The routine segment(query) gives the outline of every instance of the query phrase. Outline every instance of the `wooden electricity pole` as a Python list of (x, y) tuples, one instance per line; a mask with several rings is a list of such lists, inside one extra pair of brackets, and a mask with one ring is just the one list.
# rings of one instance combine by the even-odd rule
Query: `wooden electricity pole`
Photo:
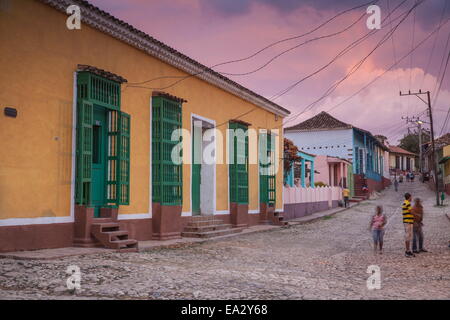
[[(436, 192), (436, 205), (439, 206), (439, 191), (438, 172), (437, 168), (438, 169), (436, 156), (435, 151), (435, 146), (434, 131), (433, 122), (432, 109), (431, 104), (430, 91), (422, 92), (420, 89), (419, 92), (414, 92), (408, 91), (408, 93), (402, 94), (401, 90), (400, 92), (400, 96), (407, 96), (414, 95), (417, 97), (426, 104), (427, 104), (428, 108), (428, 113), (430, 121), (431, 138), (432, 150), (432, 159), (434, 171), (434, 176)], [(427, 101), (421, 98), (421, 95), (424, 95), (425, 93), (427, 97)]]

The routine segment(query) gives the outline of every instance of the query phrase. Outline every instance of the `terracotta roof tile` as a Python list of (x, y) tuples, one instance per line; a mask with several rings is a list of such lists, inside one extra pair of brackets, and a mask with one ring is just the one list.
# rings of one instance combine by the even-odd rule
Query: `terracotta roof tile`
[(339, 120), (332, 116), (328, 112), (323, 111), (315, 116), (296, 125), (284, 129), (286, 132), (293, 131), (310, 131), (336, 129), (354, 129), (364, 133), (375, 139), (378, 146), (387, 151), (388, 149), (380, 140), (373, 136), (371, 132), (354, 126)]
[(323, 111), (317, 115), (296, 125), (289, 127), (284, 130), (288, 131), (299, 130), (304, 130), (306, 131), (318, 129), (322, 130), (329, 129), (348, 129), (352, 128), (352, 125), (348, 124), (337, 119), (332, 116), (326, 112)]
[(389, 146), (389, 152), (394, 153), (398, 153), (403, 154), (416, 156), (414, 155), (417, 155), (404, 149), (400, 147), (396, 146)]
[(87, 65), (78, 64), (77, 69), (79, 71), (85, 71), (90, 72), (103, 77), (110, 80), (120, 83), (126, 83), (127, 81), (126, 79), (120, 76), (110, 72), (104, 70), (99, 68)]
[[(110, 20), (114, 24), (121, 26), (127, 29), (133, 36), (137, 36), (156, 44), (161, 50), (165, 50), (174, 54), (184, 61), (191, 63), (201, 69), (203, 73), (211, 75), (217, 79), (221, 79), (230, 85), (246, 93), (263, 101), (267, 104), (273, 107), (273, 108), (286, 115), (290, 114), (290, 111), (284, 108), (270, 100), (232, 80), (182, 53), (160, 41), (152, 37), (146, 33), (123, 21), (93, 5), (89, 2), (85, 0), (73, 0), (74, 4), (79, 4), (92, 11)], [(55, 6), (52, 0), (38, 0), (49, 5)], [(114, 28), (113, 24), (110, 28)]]

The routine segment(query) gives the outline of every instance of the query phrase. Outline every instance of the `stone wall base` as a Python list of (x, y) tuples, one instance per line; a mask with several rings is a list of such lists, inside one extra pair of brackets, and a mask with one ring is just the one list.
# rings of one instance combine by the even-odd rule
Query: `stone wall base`
[(230, 216), (231, 224), (235, 227), (248, 227), (249, 225), (248, 208), (248, 204), (247, 204), (230, 203)]
[(182, 206), (171, 206), (161, 205), (158, 203), (152, 203), (152, 240), (161, 240), (176, 239), (181, 238), (182, 227), (183, 227), (181, 218)]

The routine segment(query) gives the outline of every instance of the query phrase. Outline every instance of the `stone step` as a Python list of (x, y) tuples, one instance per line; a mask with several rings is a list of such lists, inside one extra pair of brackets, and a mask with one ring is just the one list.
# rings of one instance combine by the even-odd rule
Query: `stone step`
[[(119, 231), (114, 231), (104, 232), (104, 234), (106, 234), (110, 236), (110, 239), (112, 239), (112, 237), (121, 237), (128, 236), (128, 231), (124, 230), (117, 230)], [(123, 240), (125, 239), (120, 239)]]
[(193, 226), (189, 225), (184, 228), (184, 232), (206, 232), (210, 231), (228, 229), (232, 227), (232, 225), (230, 224), (216, 224), (212, 225), (198, 226)]
[[(92, 226), (93, 228), (97, 229), (101, 232), (105, 232), (110, 231), (108, 232), (114, 231), (118, 231), (119, 227), (120, 227), (119, 223), (113, 222), (107, 222), (105, 223), (93, 223)], [(115, 230), (112, 230), (113, 229)]]
[(109, 243), (113, 244), (116, 248), (116, 249), (120, 249), (125, 248), (123, 249), (131, 248), (135, 246), (137, 246), (137, 240), (131, 239), (126, 239), (122, 240), (114, 240)]
[(198, 227), (207, 226), (220, 225), (224, 223), (222, 222), (224, 221), (216, 219), (218, 220), (203, 220), (191, 221), (187, 223), (187, 226), (192, 227)]
[(228, 229), (220, 230), (204, 232), (182, 232), (182, 237), (201, 238), (210, 238), (227, 235), (242, 232), (243, 228), (230, 228)]

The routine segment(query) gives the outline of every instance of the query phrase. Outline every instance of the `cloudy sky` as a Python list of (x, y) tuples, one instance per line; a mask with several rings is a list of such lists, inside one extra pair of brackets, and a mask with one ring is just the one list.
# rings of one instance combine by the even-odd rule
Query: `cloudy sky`
[[(450, 29), (450, 0), (425, 0), (407, 16), (406, 14), (416, 0), (382, 0), (374, 1), (381, 9), (381, 28), (338, 57), (332, 64), (328, 63), (348, 46), (370, 32), (365, 23), (369, 16), (366, 12), (369, 0), (144, 0), (89, 0), (95, 5), (204, 64), (210, 66), (229, 61), (248, 57), (274, 42), (304, 34), (344, 10), (361, 6), (342, 15), (311, 34), (279, 43), (247, 60), (215, 67), (215, 71), (224, 72), (230, 78), (285, 107), (293, 113), (287, 120), (286, 126), (294, 125), (322, 111), (328, 111), (339, 119), (370, 131), (375, 134), (385, 134), (393, 144), (407, 131), (407, 125), (401, 117), (420, 115), (426, 121), (426, 105), (415, 97), (399, 97), (399, 91), (431, 90), (432, 94), (436, 136), (450, 131), (450, 122), (443, 128), (444, 120), (450, 107), (450, 69), (446, 72), (438, 98), (434, 97), (444, 69), (450, 47), (449, 41)], [(346, 76), (350, 72), (349, 76), (328, 96), (305, 110), (310, 104), (324, 95), (329, 88)], [(279, 97), (273, 97), (298, 81), (321, 68), (323, 70), (303, 81)], [(386, 38), (388, 33), (398, 25), (392, 38)], [(354, 67), (372, 51), (356, 71)], [(365, 89), (360, 90), (380, 75), (378, 79)], [(406, 56), (413, 48), (420, 44), (412, 55)], [(438, 25), (446, 22), (443, 26), (436, 32)], [(396, 65), (392, 65), (404, 56), (402, 61)], [(383, 43), (373, 50), (382, 39)], [(272, 58), (281, 55), (267, 64)]]

